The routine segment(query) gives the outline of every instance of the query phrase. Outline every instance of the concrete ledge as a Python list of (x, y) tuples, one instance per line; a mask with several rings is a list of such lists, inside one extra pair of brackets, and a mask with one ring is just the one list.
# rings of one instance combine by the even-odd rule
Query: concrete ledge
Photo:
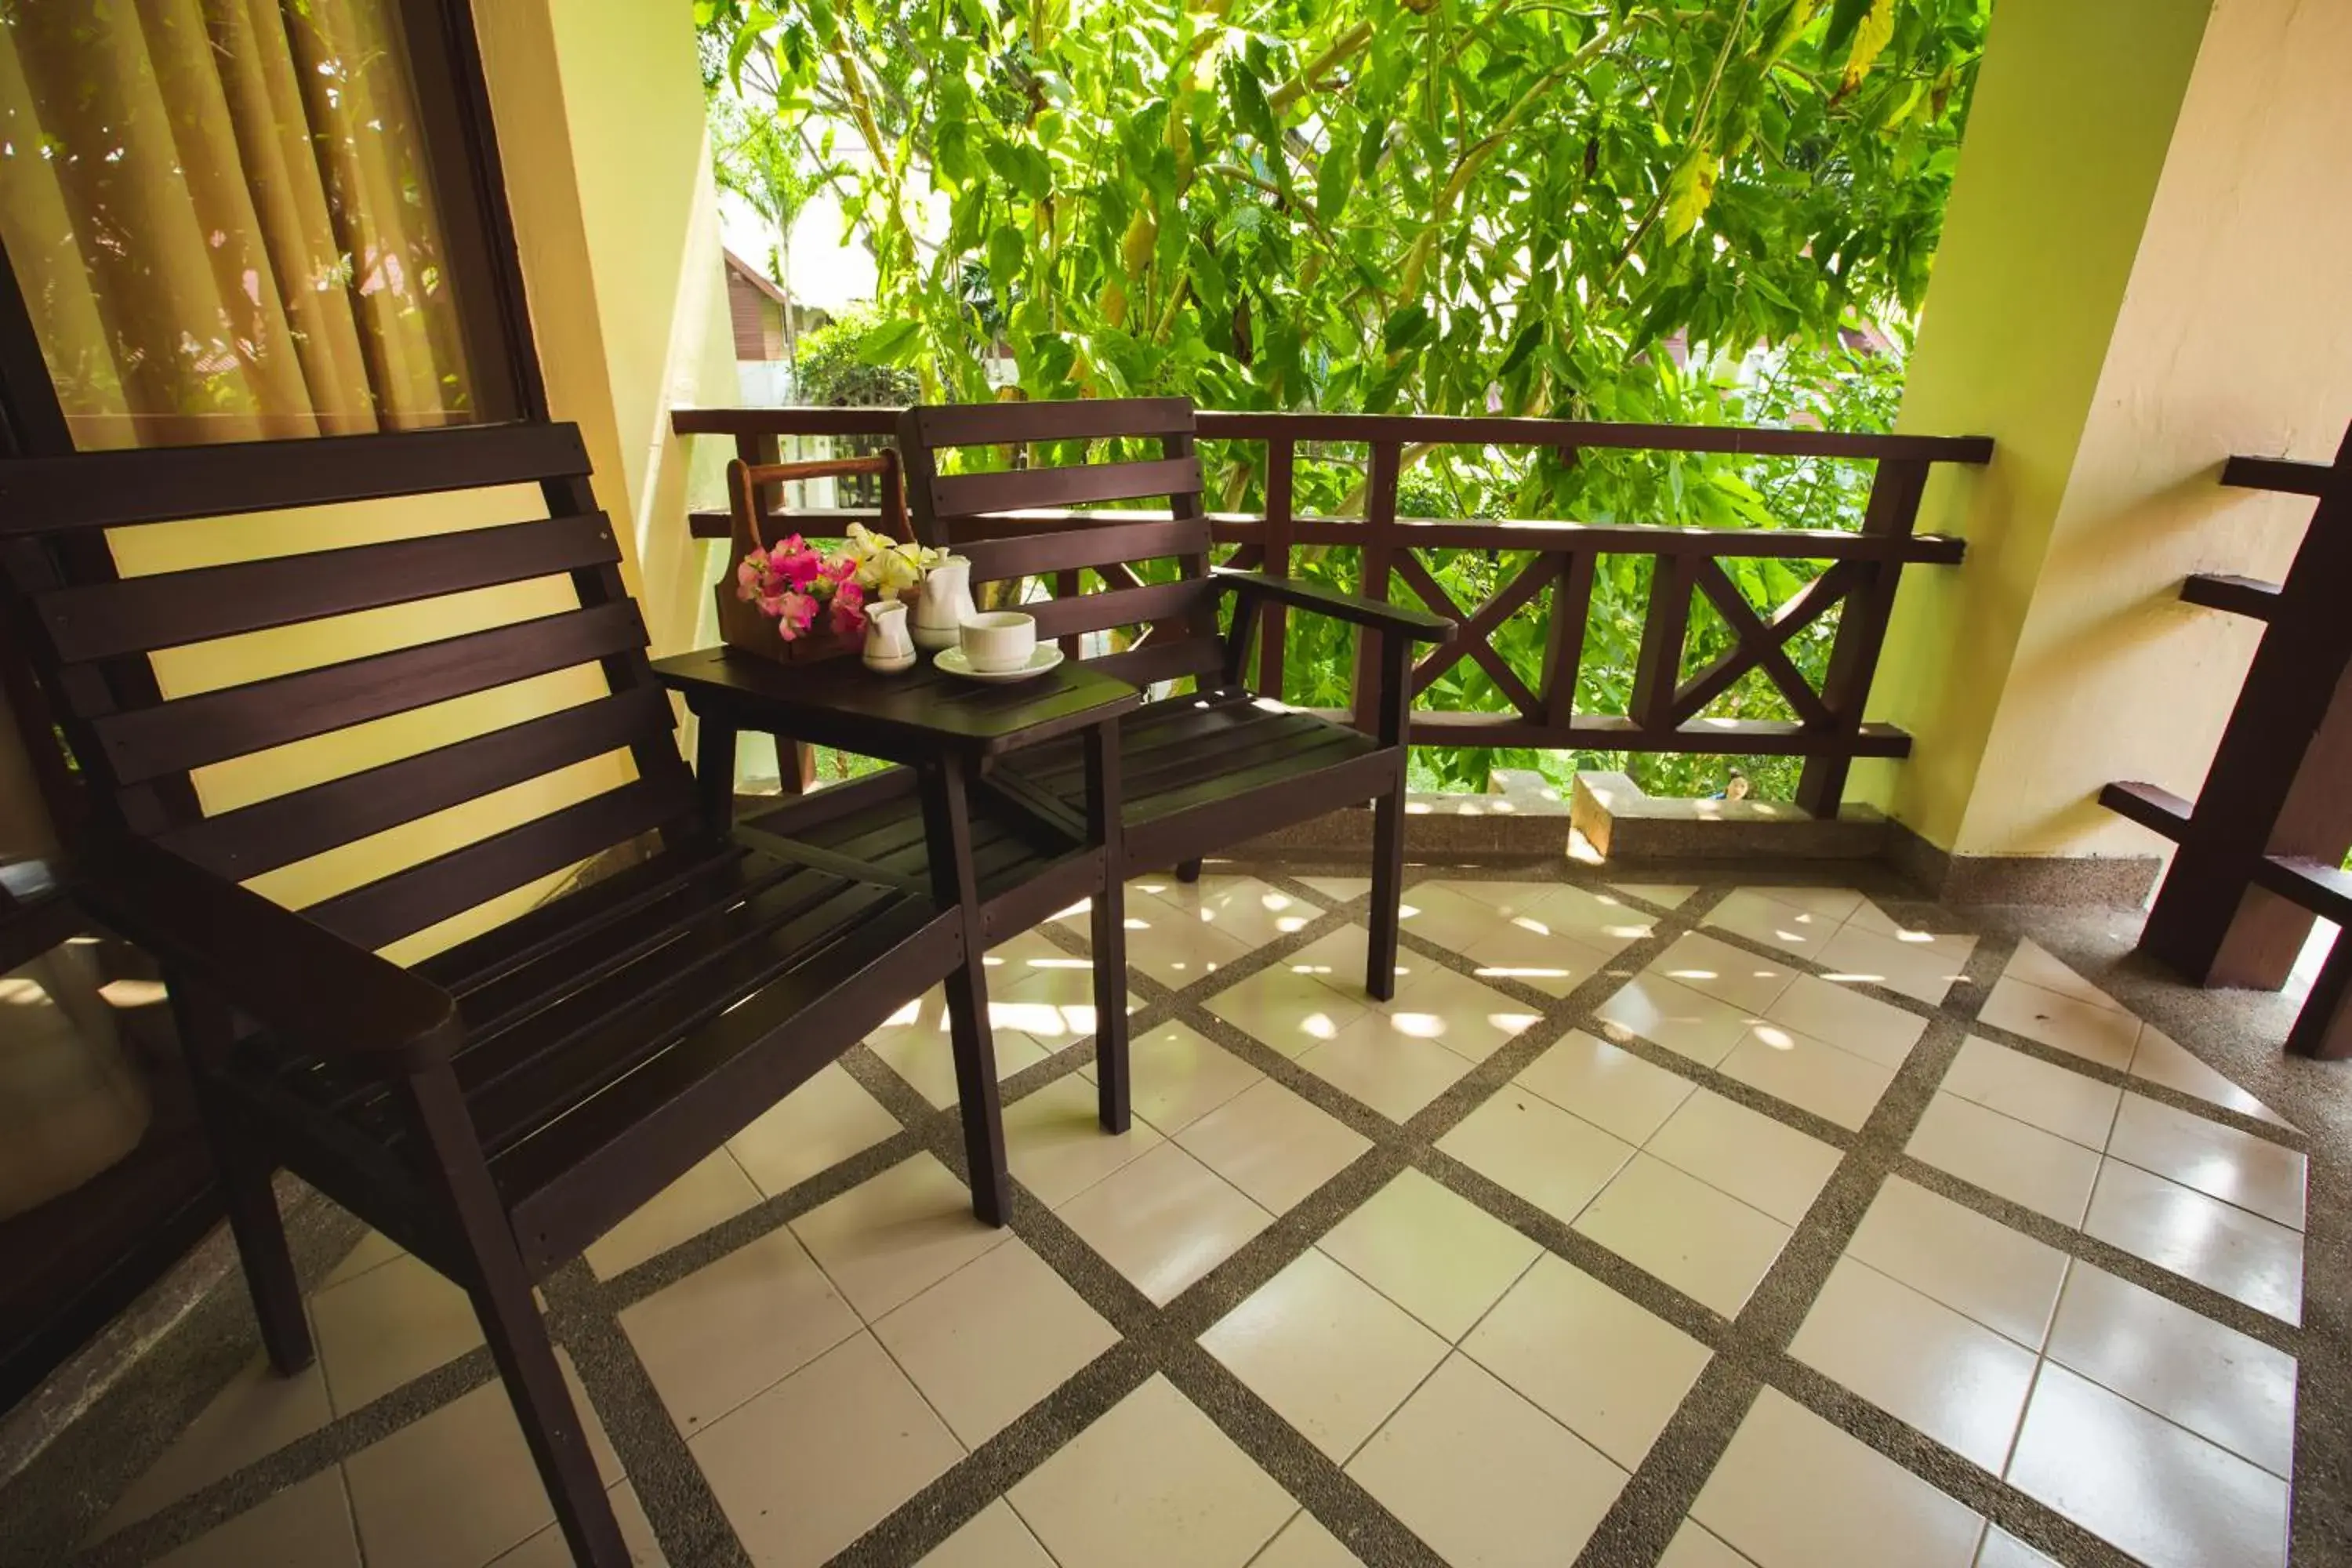
[(1572, 826), (1604, 858), (1874, 858), (1885, 854), (1886, 821), (1872, 808), (1849, 805), (1834, 820), (1816, 819), (1790, 802), (1652, 798), (1622, 773), (1587, 772), (1576, 774), (1571, 805)]
[(1956, 856), (1927, 841), (1904, 824), (1889, 824), (1886, 858), (1906, 879), (1920, 886), (1934, 900), (1955, 905), (2017, 904), (2137, 909), (2145, 903), (2165, 862), (2159, 857), (2087, 857)]

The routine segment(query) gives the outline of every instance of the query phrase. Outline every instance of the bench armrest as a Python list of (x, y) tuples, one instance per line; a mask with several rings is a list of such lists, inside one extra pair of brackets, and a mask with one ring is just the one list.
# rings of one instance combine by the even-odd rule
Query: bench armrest
[(1211, 576), (1236, 593), (1255, 594), (1315, 613), (1385, 632), (1398, 632), (1415, 641), (1443, 644), (1452, 641), (1458, 628), (1455, 621), (1426, 612), (1349, 594), (1295, 578), (1268, 576), (1260, 573), (1215, 568)]
[(93, 915), (152, 954), (166, 969), (203, 981), (262, 1025), (321, 1055), (372, 1057), (381, 1068), (413, 1069), (445, 1061), (462, 1032), (457, 1005), (446, 990), (302, 917), (146, 840), (109, 829), (89, 834), (74, 857), (71, 879), (76, 899)]

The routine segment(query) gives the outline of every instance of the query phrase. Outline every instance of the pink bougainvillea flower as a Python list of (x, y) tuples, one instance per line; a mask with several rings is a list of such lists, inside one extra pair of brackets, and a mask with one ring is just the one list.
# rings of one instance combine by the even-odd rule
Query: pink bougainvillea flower
[(781, 637), (789, 643), (808, 632), (816, 616), (817, 605), (815, 600), (804, 594), (788, 592), (779, 596), (779, 626)]
[(736, 574), (738, 598), (748, 602), (759, 596), (761, 584), (766, 574), (766, 563), (761, 556), (755, 552), (746, 556), (738, 565)]
[(805, 588), (822, 577), (822, 562), (814, 552), (803, 550), (786, 558), (777, 568), (783, 580), (796, 588)]

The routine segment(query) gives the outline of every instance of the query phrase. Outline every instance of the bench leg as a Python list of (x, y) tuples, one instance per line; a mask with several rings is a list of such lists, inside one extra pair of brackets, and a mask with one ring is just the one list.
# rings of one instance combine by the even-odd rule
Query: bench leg
[(2292, 1054), (2320, 1059), (2342, 1059), (2352, 1057), (2352, 935), (2340, 930), (2288, 1038), (2287, 1048)]
[(1397, 786), (1376, 797), (1370, 930), (1366, 981), (1366, 990), (1375, 1000), (1389, 1001), (1394, 995), (1403, 861), (1403, 793), (1401, 779)]
[(414, 1075), (405, 1082), (410, 1113), (426, 1159), (444, 1183), (448, 1218), (476, 1276), (465, 1283), (520, 1425), (574, 1562), (593, 1568), (625, 1568), (631, 1560), (587, 1440), (585, 1426), (568, 1391), (505, 1213), (499, 1202), (454, 1076), (443, 1068)]
[(964, 777), (957, 762), (926, 764), (922, 771), (923, 803), (935, 901), (961, 910), (966, 945), (964, 962), (945, 978), (952, 1055), (957, 1074), (959, 1104), (975, 1215), (988, 1224), (1001, 1226), (1010, 1221), (1011, 1186), (1002, 1121), (1001, 1095), (983, 974), (984, 932), (978, 902), (976, 873)]
[(1202, 873), (1202, 863), (1201, 859), (1195, 858), (1178, 862), (1175, 868), (1175, 877), (1180, 883), (1191, 884), (1198, 881)]
[(229, 1049), (232, 1025), (229, 1008), (173, 976), (166, 976), (174, 1019), (188, 1062), (194, 1096), (221, 1180), (225, 1203), (263, 1342), (272, 1366), (282, 1375), (292, 1375), (310, 1365), (315, 1355), (299, 1281), (273, 1189), (274, 1165), (207, 1076), (207, 1066)]
[(1090, 933), (1096, 1022), (1097, 1080), (1099, 1124), (1111, 1134), (1124, 1133), (1130, 1126), (1130, 1070), (1127, 1011), (1123, 865), (1124, 861), (1119, 750), (1114, 727), (1097, 724), (1086, 733), (1089, 837), (1104, 848), (1105, 867), (1102, 890), (1092, 900)]

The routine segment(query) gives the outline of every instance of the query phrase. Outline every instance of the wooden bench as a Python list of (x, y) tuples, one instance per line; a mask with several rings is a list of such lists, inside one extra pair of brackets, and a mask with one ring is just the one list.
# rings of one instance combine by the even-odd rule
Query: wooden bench
[[(898, 443), (917, 538), (970, 557), (975, 584), (1036, 578), (1055, 584), (1055, 596), (1024, 604), (1043, 638), (1057, 638), (1075, 655), (1087, 635), (1138, 626), (1147, 628), (1124, 648), (1097, 654), (1093, 666), (1139, 687), (1192, 677), (1197, 689), (1146, 705), (1118, 724), (1119, 856), (1111, 879), (1173, 863), (1189, 880), (1204, 855), (1350, 804), (1371, 800), (1376, 811), (1367, 991), (1381, 1000), (1392, 996), (1399, 921), (1411, 656), (1415, 643), (1450, 641), (1454, 621), (1290, 578), (1209, 568), (1210, 536), (1190, 401), (1170, 398), (914, 406), (900, 416)], [(1258, 612), (1270, 600), (1351, 623), (1376, 641), (1377, 723), (1370, 733), (1267, 700), (1244, 681)], [(1076, 748), (1066, 743), (1008, 757), (1002, 770), (1014, 787), (1082, 815), (1087, 775)], [(1024, 447), (1039, 461), (1018, 470), (943, 472), (942, 451)], [(1053, 510), (1157, 500), (1169, 517), (1072, 519)], [(1096, 921), (1097, 974), (1124, 968), (1120, 922)], [(1142, 447), (1157, 456), (1100, 462), (1085, 460), (1102, 443)], [(1221, 635), (1216, 606), (1230, 595), (1235, 611)], [(1173, 572), (1142, 565), (1172, 560)]]
[[(959, 1086), (969, 1100), (992, 1094), (995, 1079), (970, 897), (952, 879), (962, 856), (936, 859), (929, 883), (785, 855), (702, 805), (645, 656), (646, 633), (621, 583), (614, 526), (594, 506), (582, 442), (570, 426), (522, 426), (226, 447), (122, 452), (0, 465), (0, 571), (92, 798), (94, 822), (72, 866), (81, 901), (163, 963), (267, 1348), (283, 1373), (306, 1365), (313, 1352), (270, 1181), (288, 1168), (468, 1290), (572, 1550), (585, 1563), (628, 1560), (532, 1295), (532, 1286), (934, 983), (961, 973), (949, 991)], [(231, 513), (519, 484), (539, 486), (546, 519), (119, 579), (104, 530)], [(583, 665), (601, 674), (601, 695), (452, 741), (314, 782), (216, 813), (202, 808), (194, 773)], [(290, 911), (240, 883), (564, 770), (618, 757), (598, 792)], [(568, 584), (573, 607), (382, 651), (352, 639), (341, 617), (545, 578)], [(165, 700), (149, 657), (159, 650), (310, 623), (351, 657)], [(496, 899), (572, 874), (561, 895), (404, 969), (376, 951)], [(975, 1152), (975, 1208), (1002, 1221), (1002, 1146)]]

